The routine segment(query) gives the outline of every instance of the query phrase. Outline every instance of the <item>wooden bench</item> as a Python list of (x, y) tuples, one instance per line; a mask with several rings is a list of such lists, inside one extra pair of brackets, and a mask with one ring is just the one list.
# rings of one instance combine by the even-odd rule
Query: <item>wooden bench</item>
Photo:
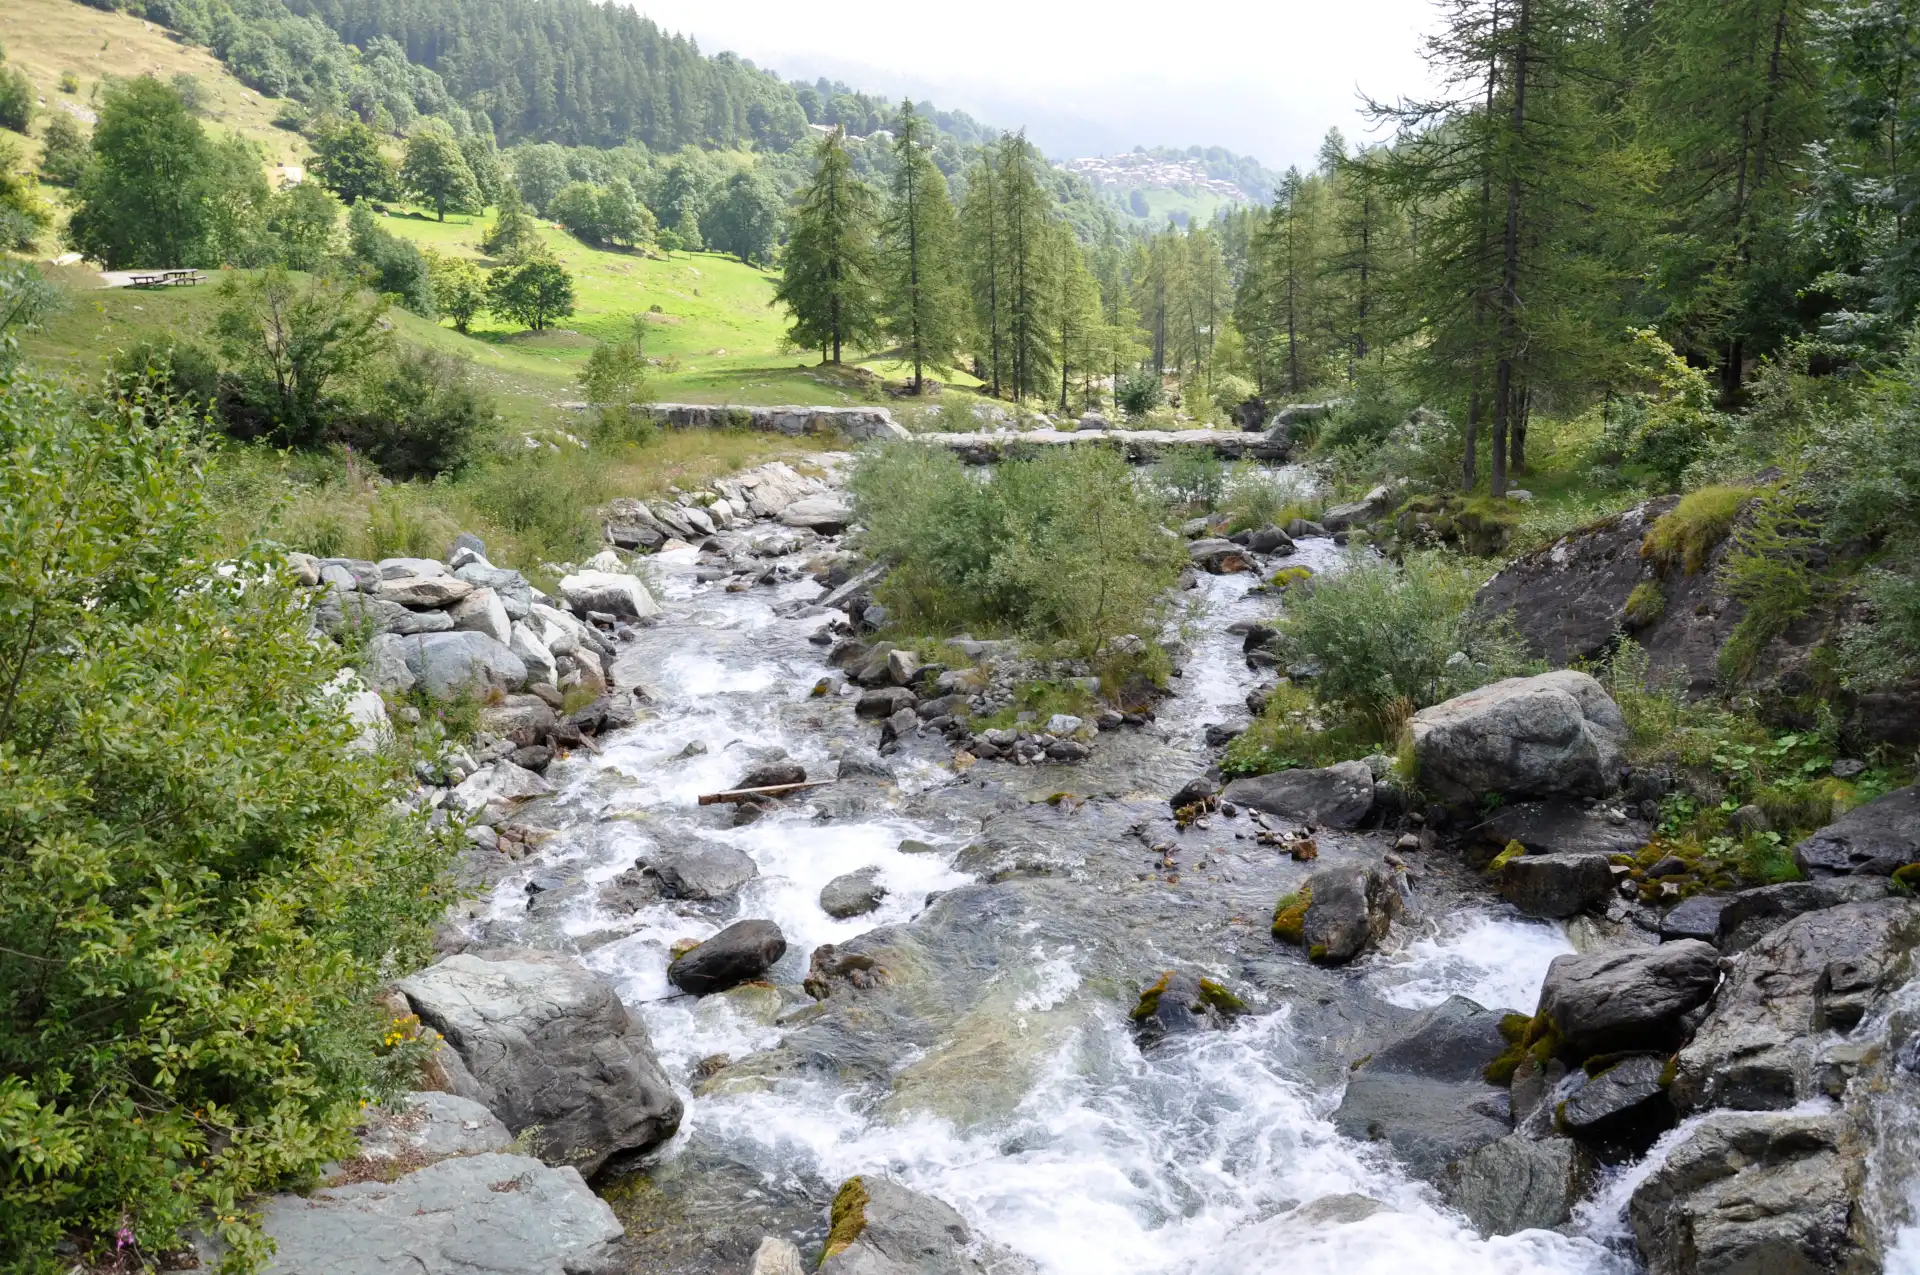
[(182, 285), (193, 286), (205, 280), (206, 276), (201, 271), (188, 269), (136, 274), (131, 276), (130, 286), (136, 288), (145, 288)]

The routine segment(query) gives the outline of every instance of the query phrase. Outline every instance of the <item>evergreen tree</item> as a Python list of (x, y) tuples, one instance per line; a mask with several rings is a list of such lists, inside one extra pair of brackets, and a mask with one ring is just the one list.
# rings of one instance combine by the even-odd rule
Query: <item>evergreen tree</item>
[(975, 344), (975, 374), (990, 384), (993, 395), (1000, 396), (1003, 388), (1003, 342), (1006, 326), (1006, 294), (1004, 286), (1004, 228), (997, 160), (991, 150), (984, 150), (968, 175), (966, 195), (961, 211), (963, 245), (973, 300)]
[(528, 214), (515, 186), (508, 184), (503, 188), (495, 222), (481, 241), (482, 251), (489, 257), (516, 264), (543, 253), (544, 246), (533, 218)]
[(458, 143), (444, 127), (429, 125), (423, 127), (409, 139), (400, 173), (400, 181), (409, 193), (434, 207), (438, 220), (443, 221), (449, 208), (459, 212), (477, 212), (483, 203), (480, 189)]
[(927, 127), (908, 99), (901, 106), (893, 150), (896, 161), (891, 196), (882, 225), (885, 330), (898, 347), (902, 361), (912, 364), (914, 394), (923, 392), (925, 370), (948, 371), (964, 334), (965, 303), (957, 278), (958, 224), (945, 181), (927, 149)]
[(627, 247), (637, 247), (652, 241), (657, 230), (653, 214), (641, 203), (632, 186), (625, 178), (615, 177), (598, 193), (597, 214), (602, 233), (608, 240)]
[(816, 169), (810, 182), (800, 193), (786, 253), (783, 276), (775, 295), (793, 316), (788, 339), (802, 348), (822, 348), (834, 363), (841, 363), (844, 346), (862, 347), (878, 333), (879, 319), (875, 255), (875, 214), (873, 193), (855, 174), (844, 144), (844, 131), (838, 130), (822, 139), (816, 151)]
[(479, 204), (483, 207), (497, 204), (506, 180), (497, 149), (490, 133), (477, 132), (469, 135), (460, 141), (460, 150), (474, 179), (479, 195)]
[(998, 192), (1003, 249), (1006, 323), (1005, 346), (1011, 392), (1014, 398), (1047, 394), (1053, 368), (1051, 334), (1056, 256), (1050, 249), (1053, 200), (1040, 183), (1039, 171), (1043, 163), (1022, 132), (1004, 136), (998, 144)]
[(42, 136), (42, 157), (39, 167), (41, 180), (52, 185), (71, 188), (79, 184), (91, 155), (88, 138), (75, 118), (64, 110), (56, 110), (49, 114)]

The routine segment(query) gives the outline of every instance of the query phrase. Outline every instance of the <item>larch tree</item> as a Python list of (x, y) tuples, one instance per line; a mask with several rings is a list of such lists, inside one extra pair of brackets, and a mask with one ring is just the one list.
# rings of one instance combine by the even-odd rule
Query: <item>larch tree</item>
[(993, 151), (986, 149), (968, 174), (966, 194), (961, 213), (963, 249), (973, 303), (976, 375), (990, 384), (994, 396), (1002, 394), (1003, 348), (1006, 312), (1003, 250), (1005, 237), (999, 193), (1000, 180)]
[(965, 333), (966, 301), (958, 279), (959, 226), (944, 176), (935, 165), (926, 143), (927, 127), (908, 99), (901, 106), (893, 149), (896, 161), (891, 193), (881, 226), (884, 328), (898, 348), (901, 361), (912, 364), (914, 394), (923, 392), (925, 370), (948, 371)]
[(792, 319), (788, 339), (801, 348), (821, 348), (824, 360), (839, 364), (846, 346), (865, 347), (878, 333), (880, 316), (876, 243), (875, 195), (856, 175), (844, 144), (844, 132), (838, 129), (821, 140), (816, 152), (816, 172), (799, 195), (776, 301), (787, 307)]

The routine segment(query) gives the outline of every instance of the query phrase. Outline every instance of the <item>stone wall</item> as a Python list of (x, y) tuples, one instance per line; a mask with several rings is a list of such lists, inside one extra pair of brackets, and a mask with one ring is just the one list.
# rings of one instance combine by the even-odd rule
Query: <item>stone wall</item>
[(666, 427), (683, 429), (746, 428), (791, 436), (836, 432), (854, 441), (908, 437), (908, 432), (896, 422), (885, 407), (825, 407), (792, 405), (764, 407), (660, 403), (650, 406), (654, 418)]

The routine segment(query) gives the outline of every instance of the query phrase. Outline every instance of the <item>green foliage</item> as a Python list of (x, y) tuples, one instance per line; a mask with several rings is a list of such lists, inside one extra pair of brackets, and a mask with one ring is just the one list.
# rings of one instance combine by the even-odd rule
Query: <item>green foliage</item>
[(180, 404), (184, 409), (198, 413), (211, 413), (220, 400), (222, 391), (220, 366), (213, 353), (197, 342), (185, 339), (178, 341), (143, 340), (115, 354), (109, 365), (116, 376), (145, 382), (157, 393)]
[(446, 211), (473, 212), (481, 208), (481, 192), (459, 144), (450, 131), (436, 122), (424, 125), (409, 139), (399, 174), (400, 183), (406, 191), (433, 207), (439, 220), (444, 221)]
[(514, 265), (497, 268), (490, 272), (487, 285), (488, 307), (496, 315), (536, 331), (544, 330), (556, 320), (573, 314), (575, 301), (572, 278), (563, 265), (555, 261), (535, 258)]
[(1301, 477), (1297, 471), (1275, 470), (1254, 462), (1240, 462), (1233, 467), (1228, 477), (1224, 505), (1232, 530), (1255, 529), (1271, 525), (1282, 527), (1296, 518), (1313, 519), (1321, 512), (1322, 502), (1316, 497), (1312, 482)]
[(466, 333), (473, 319), (487, 307), (486, 273), (477, 265), (466, 258), (427, 251), (426, 257), (435, 306), (439, 313), (452, 320), (456, 331)]
[(1324, 766), (1379, 751), (1385, 741), (1365, 722), (1329, 720), (1328, 712), (1316, 704), (1312, 694), (1302, 686), (1287, 681), (1273, 688), (1263, 712), (1229, 744), (1221, 765), (1223, 776), (1234, 777), (1263, 774), (1298, 767)]
[(503, 189), (495, 222), (481, 241), (481, 250), (491, 258), (513, 264), (519, 264), (539, 255), (543, 246), (534, 220), (527, 212), (518, 192), (511, 184)]
[(1118, 635), (1155, 633), (1161, 600), (1185, 559), (1180, 543), (1161, 532), (1161, 507), (1137, 487), (1124, 461), (1101, 449), (1056, 449), (1043, 457), (1001, 464), (984, 482), (976, 481), (946, 449), (901, 442), (864, 455), (850, 482), (871, 554), (896, 562), (883, 592), (900, 628), (943, 636), (966, 629), (1016, 633), (1047, 641), (1066, 640), (1088, 658)]
[(291, 270), (307, 272), (317, 272), (334, 256), (338, 248), (337, 233), (341, 210), (339, 200), (326, 189), (310, 183), (297, 183), (275, 194), (268, 201), (262, 254)]
[(1724, 418), (1713, 410), (1711, 385), (1704, 372), (1691, 366), (1651, 329), (1635, 329), (1633, 353), (1647, 387), (1625, 401), (1609, 405), (1609, 421), (1605, 442), (1610, 451), (1644, 468), (1668, 489), (1678, 488), (1684, 472), (1702, 455), (1724, 425)]
[(431, 318), (436, 311), (430, 267), (425, 255), (412, 243), (392, 234), (380, 226), (370, 205), (364, 201), (353, 205), (347, 220), (349, 250), (359, 265), (362, 279), (373, 290), (416, 314)]
[(19, 133), (27, 133), (34, 112), (35, 96), (34, 90), (23, 69), (8, 65), (0, 65), (0, 127)]
[(1121, 411), (1131, 418), (1141, 418), (1164, 402), (1164, 391), (1161, 377), (1157, 371), (1144, 367), (1121, 376), (1116, 389), (1116, 401)]
[(378, 135), (356, 118), (331, 117), (314, 132), (310, 141), (314, 152), (311, 168), (316, 178), (348, 205), (356, 205), (363, 200), (376, 200), (389, 197), (396, 188), (398, 179), (391, 163), (382, 152)]
[(386, 347), (388, 337), (381, 325), (385, 304), (322, 278), (300, 283), (277, 267), (250, 278), (235, 275), (221, 284), (222, 308), (213, 326), (234, 390), (224, 409), (229, 429), (243, 437), (264, 436), (283, 446), (311, 447), (323, 442), (334, 422), (336, 404), (349, 380)]
[(92, 155), (88, 137), (75, 117), (63, 109), (49, 113), (42, 135), (42, 157), (39, 167), (41, 180), (52, 185), (70, 188), (78, 184)]
[(891, 193), (881, 226), (881, 269), (885, 294), (882, 324), (900, 351), (901, 360), (913, 366), (915, 391), (923, 387), (925, 370), (949, 370), (965, 334), (966, 301), (959, 282), (959, 228), (945, 180), (925, 147), (925, 126), (909, 101), (902, 104), (894, 146), (896, 165)]
[(1367, 724), (1386, 739), (1411, 712), (1492, 681), (1527, 670), (1521, 647), (1504, 626), (1474, 611), (1472, 602), (1481, 578), (1473, 569), (1435, 552), (1408, 553), (1400, 565), (1354, 552), (1339, 571), (1316, 576), (1309, 587), (1292, 588), (1279, 626), (1290, 657), (1315, 663), (1323, 669), (1314, 689), (1320, 700), (1348, 719)]
[(1203, 511), (1211, 511), (1218, 507), (1228, 491), (1229, 477), (1227, 468), (1210, 446), (1173, 447), (1155, 468), (1154, 481), (1171, 503)]
[(1790, 475), (1774, 486), (1756, 493), (1750, 516), (1733, 532), (1731, 545), (1719, 571), (1719, 588), (1745, 608), (1718, 657), (1722, 672), (1735, 681), (1745, 677), (1768, 642), (1813, 609), (1819, 597), (1821, 582), (1809, 565), (1809, 555), (1816, 547), (1821, 532), (1811, 509), (1804, 506), (1805, 490), (1797, 475)]
[[(778, 193), (763, 175), (753, 170), (741, 170), (729, 176), (701, 220), (703, 237), (710, 249), (732, 254), (744, 264), (770, 265), (773, 260), (782, 211)], [(653, 218), (648, 214), (648, 226)]]
[(651, 431), (652, 425), (645, 404), (647, 365), (644, 353), (645, 322), (636, 315), (632, 322), (631, 335), (625, 340), (600, 343), (590, 354), (580, 379), (581, 387), (587, 400), (598, 412), (602, 432), (613, 432), (636, 441)]
[(427, 348), (400, 346), (390, 348), (358, 370), (356, 402), (331, 433), (371, 459), (382, 473), (397, 479), (426, 478), (457, 472), (471, 459), (480, 436), (494, 416), (492, 400), (477, 386), (470, 363), (463, 358)]
[[(799, 194), (776, 300), (793, 316), (788, 338), (797, 348), (830, 351), (831, 362), (839, 363), (844, 346), (863, 347), (877, 334), (879, 322), (875, 250), (876, 216), (872, 191), (855, 174), (840, 132), (823, 138), (816, 152), (817, 167), (811, 183)], [(686, 227), (677, 225), (683, 244), (687, 243)]]
[(64, 301), (63, 294), (31, 266), (23, 263), (0, 263), (0, 375), (11, 371), (18, 356), (18, 336), (21, 332), (34, 330), (44, 318), (56, 311)]
[(151, 397), (79, 399), (40, 382), (0, 381), (0, 658), (8, 673), (0, 713), (0, 818), (8, 848), (0, 860), (0, 1235), (0, 1266), (22, 1272), (63, 1271), (77, 1259), (54, 1257), (56, 1240), (79, 1238), (85, 1259), (111, 1260), (119, 1231), (150, 1255), (178, 1248), (183, 1228), (206, 1224), (236, 1249), (236, 1268), (266, 1256), (241, 1202), (255, 1192), (310, 1180), (324, 1163), (349, 1153), (362, 1104), (401, 1079), (380, 1063), (387, 1020), (372, 1000), (380, 981), (427, 958), (452, 844), (397, 808), (383, 760), (352, 751), (353, 729), (326, 688), (339, 658), (310, 640), (304, 600), (277, 579), (273, 555), (249, 553), (223, 573), (204, 555), (210, 529), (194, 426)]
[(1222, 417), (1230, 418), (1239, 407), (1257, 397), (1257, 389), (1253, 382), (1235, 374), (1224, 374), (1215, 379), (1212, 392), (1213, 405)]
[(1684, 496), (1674, 508), (1654, 521), (1642, 541), (1641, 555), (1652, 560), (1663, 574), (1678, 568), (1691, 575), (1703, 569), (1713, 551), (1726, 539), (1738, 517), (1755, 495), (1752, 487), (1717, 485), (1698, 489)]
[(1657, 622), (1665, 613), (1667, 602), (1665, 590), (1657, 581), (1643, 581), (1635, 586), (1624, 605), (1624, 616), (1629, 625), (1635, 628), (1645, 628)]

